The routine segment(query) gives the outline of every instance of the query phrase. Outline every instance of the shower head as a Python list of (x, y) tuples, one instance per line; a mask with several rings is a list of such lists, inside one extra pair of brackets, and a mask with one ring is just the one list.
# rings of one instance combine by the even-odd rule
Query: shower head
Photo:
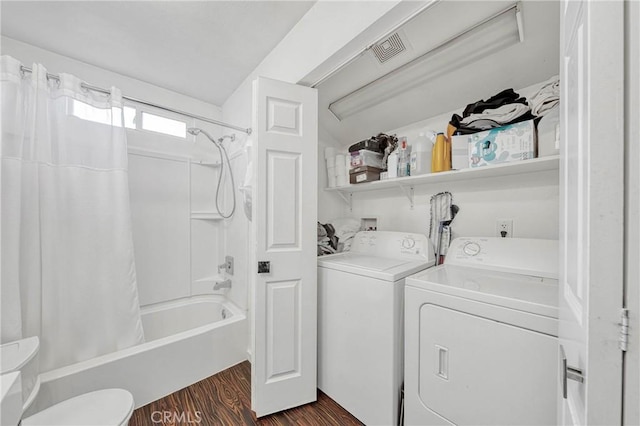
[(189, 128), (188, 127), (187, 132), (195, 136), (199, 135), (201, 133), (205, 135), (211, 142), (217, 145), (219, 143), (207, 132), (199, 128)]
[(229, 138), (232, 142), (235, 141), (235, 134), (228, 135), (224, 135), (224, 136), (216, 140), (208, 133), (205, 131), (199, 128), (189, 128), (188, 127), (187, 132), (195, 136), (199, 135), (201, 133), (205, 135), (209, 140), (215, 144), (217, 143), (221, 143), (223, 142), (225, 138)]

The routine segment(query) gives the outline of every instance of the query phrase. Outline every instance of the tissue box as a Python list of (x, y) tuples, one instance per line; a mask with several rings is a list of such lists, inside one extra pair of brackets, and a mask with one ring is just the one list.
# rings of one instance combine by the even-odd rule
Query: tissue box
[(468, 158), (470, 167), (480, 167), (494, 164), (531, 159), (536, 157), (536, 130), (533, 120), (529, 120), (477, 133), (466, 135), (468, 143)]
[(369, 166), (354, 168), (350, 172), (350, 183), (353, 184), (375, 181), (380, 180), (380, 174), (383, 170), (382, 169)]

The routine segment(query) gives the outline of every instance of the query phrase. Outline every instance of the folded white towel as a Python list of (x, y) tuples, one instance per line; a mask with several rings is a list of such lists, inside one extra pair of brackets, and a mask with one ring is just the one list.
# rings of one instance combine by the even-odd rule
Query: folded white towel
[(470, 115), (462, 120), (460, 124), (467, 125), (477, 120), (490, 120), (500, 124), (506, 124), (527, 113), (530, 109), (528, 105), (517, 103), (510, 103), (494, 109), (487, 109), (479, 113)]
[(559, 104), (559, 96), (551, 98), (551, 97), (544, 100), (544, 101), (537, 104), (532, 107), (532, 113), (539, 117), (544, 116), (548, 113)]
[(529, 102), (532, 113), (537, 116), (543, 116), (559, 104), (560, 89), (559, 85), (560, 85), (559, 77), (556, 75), (545, 81), (534, 95), (530, 97)]

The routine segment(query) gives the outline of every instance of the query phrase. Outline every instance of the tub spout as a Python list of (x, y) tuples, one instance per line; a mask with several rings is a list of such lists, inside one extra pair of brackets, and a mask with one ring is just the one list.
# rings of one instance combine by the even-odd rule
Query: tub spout
[(213, 289), (214, 290), (219, 290), (227, 288), (231, 288), (232, 284), (231, 280), (229, 279), (227, 279), (223, 281), (219, 281), (215, 282)]

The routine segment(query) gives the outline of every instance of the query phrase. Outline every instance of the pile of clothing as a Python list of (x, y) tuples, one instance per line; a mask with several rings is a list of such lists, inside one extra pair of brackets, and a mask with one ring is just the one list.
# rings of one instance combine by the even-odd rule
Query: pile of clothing
[(537, 117), (542, 117), (546, 115), (559, 105), (560, 93), (560, 82), (558, 76), (554, 76), (542, 84), (541, 88), (532, 96), (529, 103), (532, 113)]
[(454, 113), (449, 124), (454, 128), (453, 133), (466, 134), (470, 134), (519, 122), (529, 120), (535, 118), (532, 114), (526, 98), (521, 96), (512, 89), (506, 89), (486, 100), (480, 100), (468, 105), (463, 112), (462, 116)]
[(541, 88), (533, 95), (529, 101), (511, 88), (502, 91), (486, 100), (480, 100), (466, 106), (461, 116), (455, 113), (450, 120), (448, 134), (470, 134), (542, 117), (559, 104), (559, 81), (558, 76), (554, 76), (542, 84)]
[(338, 239), (335, 235), (335, 231), (334, 227), (330, 224), (321, 224), (319, 221), (317, 224), (317, 256), (336, 253), (338, 246)]
[(355, 235), (361, 229), (361, 220), (354, 218), (337, 218), (326, 224), (317, 223), (317, 238), (318, 242), (317, 255), (320, 256), (345, 251), (349, 251)]
[(537, 116), (537, 130), (538, 156), (556, 155), (559, 154), (560, 141), (559, 130), (559, 109), (560, 89), (558, 76), (555, 76), (543, 83), (539, 90), (532, 96), (529, 103), (533, 114)]

